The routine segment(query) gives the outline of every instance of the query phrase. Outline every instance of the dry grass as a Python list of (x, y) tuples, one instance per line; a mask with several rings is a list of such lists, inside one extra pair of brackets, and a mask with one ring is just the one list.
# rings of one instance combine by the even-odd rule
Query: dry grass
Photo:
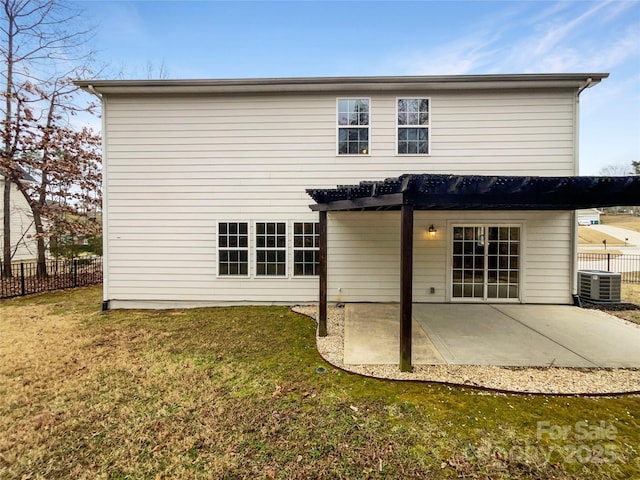
[[(606, 240), (607, 246), (618, 245), (623, 246), (624, 242), (610, 235), (594, 230), (587, 226), (579, 226), (578, 229), (579, 245), (602, 245), (603, 240)], [(604, 247), (603, 250), (604, 253)]]
[[(0, 479), (46, 479), (351, 478), (471, 478), (490, 479), (559, 478), (637, 478), (640, 473), (640, 400), (636, 395), (613, 398), (544, 397), (492, 394), (437, 385), (392, 382), (363, 378), (336, 370), (323, 362), (314, 348), (314, 324), (282, 307), (244, 307), (151, 312), (117, 311), (100, 317), (100, 289), (91, 288), (0, 302)], [(586, 439), (576, 436), (575, 422), (616, 427), (611, 439)], [(566, 438), (556, 439), (537, 435), (537, 421), (573, 430)], [(325, 374), (316, 373), (317, 366), (328, 368)]]
[[(622, 300), (640, 306), (640, 284), (636, 283), (623, 283), (622, 286), (621, 296)], [(621, 317), (633, 322), (640, 323), (640, 310), (629, 310), (625, 311), (611, 312)]]
[(640, 217), (636, 216), (628, 215), (601, 215), (601, 223), (606, 225), (610, 225), (635, 231), (640, 233)]

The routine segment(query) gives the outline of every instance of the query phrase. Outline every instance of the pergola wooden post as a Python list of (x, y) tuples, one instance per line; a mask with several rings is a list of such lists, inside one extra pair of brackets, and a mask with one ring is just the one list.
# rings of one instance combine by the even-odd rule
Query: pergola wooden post
[(323, 337), (327, 336), (327, 278), (328, 274), (327, 263), (327, 211), (319, 211), (319, 306), (318, 329), (318, 336)]
[(400, 370), (404, 372), (408, 372), (412, 371), (411, 359), (412, 355), (412, 300), (413, 258), (413, 237), (414, 209), (412, 204), (403, 204), (401, 207), (401, 268), (400, 293)]

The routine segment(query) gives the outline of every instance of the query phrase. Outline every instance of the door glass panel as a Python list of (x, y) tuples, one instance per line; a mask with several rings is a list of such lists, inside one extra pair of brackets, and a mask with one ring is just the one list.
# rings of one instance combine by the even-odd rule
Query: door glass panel
[(454, 298), (478, 298), (482, 299), (484, 295), (485, 273), (484, 269), (485, 261), (485, 247), (484, 243), (485, 235), (484, 227), (453, 227), (453, 277), (452, 294)]
[[(495, 252), (495, 256), (497, 268), (494, 275), (493, 271), (488, 277), (487, 299), (498, 298), (502, 299), (519, 298), (519, 273), (518, 269), (519, 263), (519, 257), (520, 227), (487, 227), (489, 230), (489, 236), (492, 240), (488, 251)], [(489, 261), (493, 266), (493, 260)]]

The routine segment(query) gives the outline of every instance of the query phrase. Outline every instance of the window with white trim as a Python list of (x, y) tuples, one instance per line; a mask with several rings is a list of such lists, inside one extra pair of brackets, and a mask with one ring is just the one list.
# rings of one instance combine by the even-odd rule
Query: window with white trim
[(218, 222), (218, 274), (221, 276), (248, 276), (248, 222)]
[(256, 270), (256, 276), (286, 276), (286, 258), (287, 254), (286, 233), (286, 222), (257, 222), (255, 234)]
[(405, 99), (398, 99), (397, 104), (397, 154), (429, 154), (430, 100), (427, 98), (407, 98)]
[(296, 222), (294, 225), (294, 233), (293, 237), (294, 243), (293, 254), (294, 252), (294, 276), (317, 276), (319, 265), (319, 223), (309, 222)]
[(369, 99), (338, 99), (337, 104), (338, 154), (343, 155), (365, 155), (369, 153), (369, 136), (370, 114), (369, 107), (370, 103)]

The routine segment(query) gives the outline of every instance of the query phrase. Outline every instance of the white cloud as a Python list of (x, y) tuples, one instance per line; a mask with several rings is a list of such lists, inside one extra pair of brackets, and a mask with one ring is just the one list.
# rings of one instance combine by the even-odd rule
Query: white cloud
[(427, 51), (417, 51), (410, 55), (404, 54), (400, 60), (392, 63), (391, 68), (396, 73), (400, 70), (408, 74), (420, 75), (459, 74), (467, 74), (478, 70), (488, 63), (497, 53), (496, 43), (500, 39), (497, 35), (486, 33), (478, 33), (472, 37), (465, 38), (445, 45), (436, 47)]
[[(635, 5), (631, 2), (605, 2), (593, 4), (589, 3), (561, 2), (537, 13), (516, 9), (507, 9), (500, 14), (483, 17), (466, 29), (474, 33), (454, 41), (417, 51), (407, 58), (406, 51), (391, 63), (396, 73), (419, 74), (440, 74), (591, 71), (610, 70), (640, 55), (640, 35), (637, 23), (625, 26), (620, 17)], [(583, 5), (592, 6), (585, 11), (575, 11)], [(618, 24), (610, 23), (618, 18)]]
[(547, 25), (538, 27), (544, 31), (544, 35), (536, 42), (527, 42), (526, 48), (523, 49), (525, 54), (530, 53), (535, 57), (542, 57), (557, 48), (563, 40), (601, 10), (607, 6), (607, 1), (600, 3), (596, 3), (595, 6), (571, 20), (563, 18), (557, 17), (551, 20)]

